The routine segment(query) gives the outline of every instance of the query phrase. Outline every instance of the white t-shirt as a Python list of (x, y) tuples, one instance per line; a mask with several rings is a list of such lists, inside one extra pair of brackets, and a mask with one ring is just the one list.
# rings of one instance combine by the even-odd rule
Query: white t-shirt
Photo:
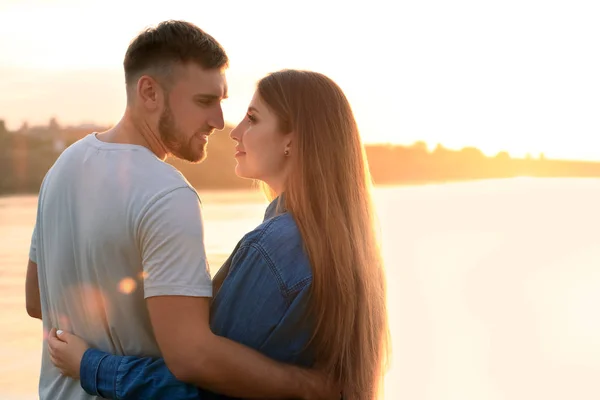
[[(107, 143), (90, 134), (64, 151), (45, 177), (40, 190), (36, 225), (32, 238), (30, 259), (37, 263), (41, 300), (44, 335), (53, 327), (69, 331), (82, 337), (93, 347), (119, 355), (161, 356), (153, 334), (144, 298), (165, 295), (209, 297), (213, 294), (205, 251), (203, 225), (200, 202), (197, 194), (179, 171), (159, 159), (147, 148), (136, 145)], [(39, 389), (40, 399), (94, 399), (83, 391), (78, 381), (63, 377), (50, 361), (46, 341), (44, 341)]]

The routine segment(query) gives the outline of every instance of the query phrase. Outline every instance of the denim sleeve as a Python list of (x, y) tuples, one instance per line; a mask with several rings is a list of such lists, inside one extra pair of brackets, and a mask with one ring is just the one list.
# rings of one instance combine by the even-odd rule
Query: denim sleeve
[(88, 349), (84, 354), (81, 362), (80, 371), (81, 386), (88, 394), (110, 399), (124, 399), (133, 400), (138, 399), (161, 398), (188, 400), (197, 400), (202, 398), (197, 387), (177, 380), (170, 371), (162, 358), (158, 358), (112, 355), (96, 349)]

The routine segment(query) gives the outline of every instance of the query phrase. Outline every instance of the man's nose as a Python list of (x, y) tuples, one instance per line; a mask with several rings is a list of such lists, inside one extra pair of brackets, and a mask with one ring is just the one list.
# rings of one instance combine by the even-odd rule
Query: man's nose
[(222, 130), (224, 127), (224, 118), (222, 109), (220, 105), (219, 105), (216, 110), (212, 116), (211, 120), (209, 122), (211, 126), (218, 130)]

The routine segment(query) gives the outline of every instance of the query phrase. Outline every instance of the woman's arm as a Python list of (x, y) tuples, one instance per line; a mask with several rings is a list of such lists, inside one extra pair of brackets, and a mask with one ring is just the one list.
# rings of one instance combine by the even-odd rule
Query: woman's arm
[(89, 394), (111, 399), (144, 399), (157, 398), (191, 400), (197, 400), (202, 398), (199, 389), (194, 386), (177, 380), (166, 366), (164, 359), (147, 357), (143, 358), (130, 356), (115, 356), (96, 349), (87, 349), (81, 361), (80, 372), (81, 386)]
[(67, 332), (52, 329), (48, 336), (48, 347), (51, 360), (61, 373), (75, 379), (80, 379), (81, 386), (88, 394), (111, 399), (138, 399), (161, 398), (189, 400), (203, 399), (200, 390), (193, 385), (177, 380), (168, 368), (162, 358), (127, 356), (117, 356), (95, 349), (90, 348), (85, 341), (77, 336)]

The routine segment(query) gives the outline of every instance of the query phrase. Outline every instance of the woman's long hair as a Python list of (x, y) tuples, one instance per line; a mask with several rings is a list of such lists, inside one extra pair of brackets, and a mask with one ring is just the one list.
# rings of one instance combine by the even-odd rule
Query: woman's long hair
[(313, 273), (310, 316), (316, 325), (310, 347), (316, 356), (317, 366), (343, 385), (345, 400), (373, 400), (379, 396), (389, 349), (385, 275), (375, 228), (375, 221), (371, 195), (371, 180), (364, 149), (350, 104), (339, 86), (326, 76), (314, 72), (291, 70), (283, 70), (267, 76), (257, 83), (259, 96), (278, 117), (282, 133), (294, 132), (290, 153), (290, 171), (285, 186), (285, 207), (293, 216), (300, 230)]

